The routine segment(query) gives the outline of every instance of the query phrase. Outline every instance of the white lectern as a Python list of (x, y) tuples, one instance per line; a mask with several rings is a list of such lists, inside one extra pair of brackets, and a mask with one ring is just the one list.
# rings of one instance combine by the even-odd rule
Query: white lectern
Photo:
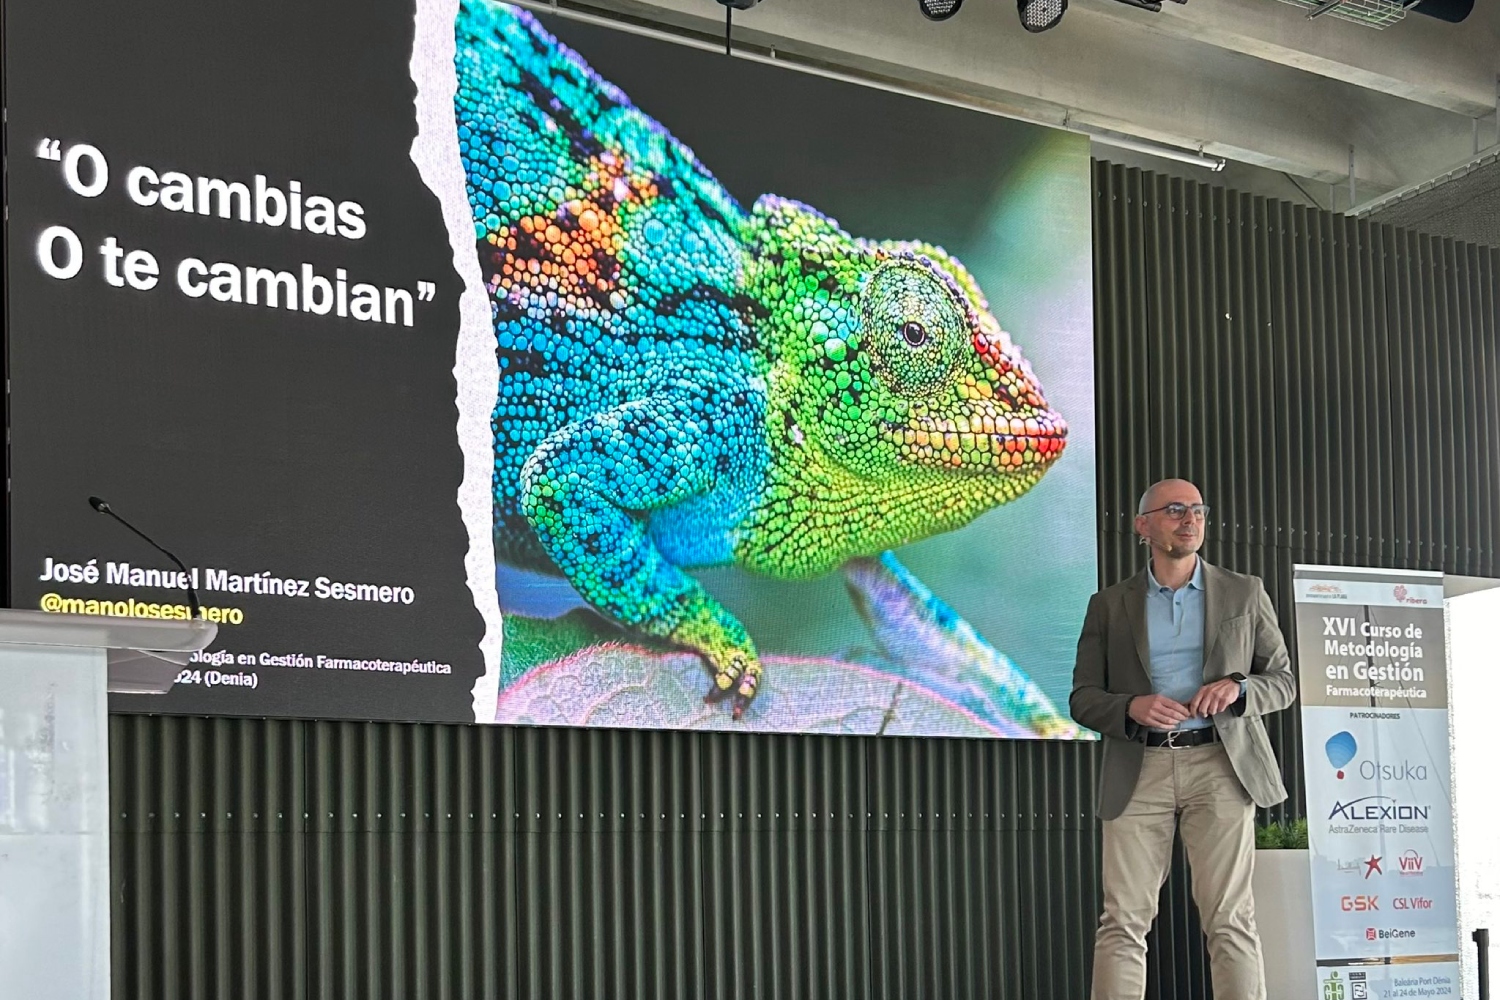
[(90, 616), (0, 609), (0, 997), (30, 1000), (109, 998), (110, 982), (109, 783), (107, 693), (165, 693), (193, 652), (206, 647), (218, 631), (215, 623)]

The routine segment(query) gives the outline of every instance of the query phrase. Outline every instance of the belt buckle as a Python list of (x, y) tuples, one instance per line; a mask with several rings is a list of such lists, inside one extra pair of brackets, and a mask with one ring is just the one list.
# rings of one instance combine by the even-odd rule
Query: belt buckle
[(1164, 745), (1165, 747), (1174, 749), (1178, 748), (1175, 741), (1179, 731), (1175, 730), (1168, 731), (1166, 741)]

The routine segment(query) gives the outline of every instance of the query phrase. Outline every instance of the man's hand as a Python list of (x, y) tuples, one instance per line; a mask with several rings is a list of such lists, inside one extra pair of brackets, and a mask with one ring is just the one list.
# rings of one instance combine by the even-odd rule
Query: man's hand
[(1240, 698), (1240, 682), (1231, 678), (1224, 678), (1201, 687), (1192, 699), (1188, 707), (1193, 716), (1207, 718), (1225, 710)]
[(1148, 727), (1169, 730), (1193, 714), (1187, 707), (1166, 696), (1153, 694), (1138, 696), (1132, 699), (1128, 707), (1128, 715), (1139, 724)]

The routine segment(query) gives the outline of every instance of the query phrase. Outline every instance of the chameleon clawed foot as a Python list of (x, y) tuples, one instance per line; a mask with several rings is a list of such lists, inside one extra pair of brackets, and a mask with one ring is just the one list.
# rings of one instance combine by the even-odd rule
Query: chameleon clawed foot
[(726, 660), (716, 664), (709, 660), (714, 667), (714, 688), (704, 696), (705, 704), (713, 704), (733, 696), (732, 718), (740, 720), (757, 694), (762, 668), (757, 658), (741, 654), (733, 654)]

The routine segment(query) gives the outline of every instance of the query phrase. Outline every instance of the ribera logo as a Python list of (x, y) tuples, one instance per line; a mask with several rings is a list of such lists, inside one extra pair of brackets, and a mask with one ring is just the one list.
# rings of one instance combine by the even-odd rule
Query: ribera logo
[(1425, 858), (1413, 849), (1409, 849), (1397, 857), (1399, 875), (1407, 877), (1424, 875)]
[(1426, 605), (1430, 602), (1425, 598), (1420, 598), (1409, 596), (1409, 592), (1406, 586), (1401, 584), (1396, 584), (1393, 589), (1393, 595), (1397, 603), (1413, 605)]
[(1330, 820), (1337, 818), (1353, 821), (1408, 820), (1429, 819), (1431, 806), (1400, 803), (1390, 796), (1372, 795), (1350, 800), (1346, 802), (1336, 800), (1328, 816)]

